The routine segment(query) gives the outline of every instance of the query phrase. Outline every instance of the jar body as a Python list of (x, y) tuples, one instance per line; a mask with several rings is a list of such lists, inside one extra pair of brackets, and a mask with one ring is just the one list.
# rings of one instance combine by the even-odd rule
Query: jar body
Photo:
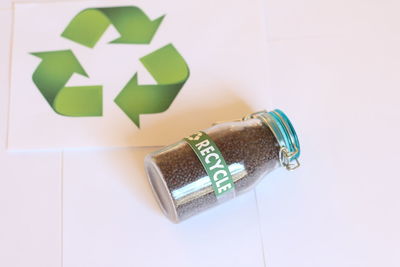
[(211, 180), (197, 155), (184, 139), (172, 145), (163, 148), (146, 156), (145, 163), (146, 170), (154, 193), (162, 210), (169, 219), (174, 222), (179, 222), (247, 191), (253, 188), (265, 174), (280, 166), (279, 155), (280, 148), (276, 138), (270, 128), (257, 118), (247, 120), (217, 124), (203, 131), (212, 139), (220, 151), (231, 174), (234, 185), (234, 189), (220, 196), (216, 195), (212, 186)]

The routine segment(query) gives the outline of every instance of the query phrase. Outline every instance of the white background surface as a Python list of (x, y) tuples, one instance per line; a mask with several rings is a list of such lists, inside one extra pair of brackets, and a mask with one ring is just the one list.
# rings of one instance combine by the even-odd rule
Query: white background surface
[(88, 151), (75, 151), (12, 153), (6, 151), (9, 95), (9, 62), (12, 43), (12, 6), (7, 0), (0, 4), (0, 127), (1, 146), (0, 159), (0, 266), (185, 266), (243, 266), (300, 267), (340, 266), (351, 267), (400, 266), (400, 199), (399, 195), (400, 177), (396, 168), (400, 159), (398, 137), (400, 133), (399, 119), (400, 57), (400, 4), (396, 1), (323, 1), (265, 0), (268, 63), (267, 108), (280, 107), (287, 113), (294, 123), (302, 144), (301, 169), (291, 173), (281, 170), (272, 173), (258, 186), (256, 191), (178, 225), (171, 224), (162, 217), (150, 192), (143, 173), (141, 162), (144, 155), (152, 149), (111, 149)]

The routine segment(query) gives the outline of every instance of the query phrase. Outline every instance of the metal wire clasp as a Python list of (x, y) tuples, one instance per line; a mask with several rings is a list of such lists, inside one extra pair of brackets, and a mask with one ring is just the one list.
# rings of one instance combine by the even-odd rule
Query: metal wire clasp
[[(280, 164), (285, 167), (288, 171), (291, 171), (297, 169), (299, 166), (300, 168), (300, 163), (298, 159), (293, 157), (296, 156), (298, 152), (297, 151), (293, 152), (288, 152), (287, 148), (285, 147), (281, 147), (279, 152), (279, 156)], [(294, 163), (290, 162), (294, 159)]]
[(263, 111), (254, 112), (247, 115), (242, 118), (243, 121), (257, 117), (262, 114), (267, 113), (267, 111), (265, 110), (261, 110)]
[(249, 114), (243, 117), (242, 119), (230, 120), (219, 121), (212, 123), (212, 126), (216, 126), (215, 125), (227, 122), (237, 122), (244, 121), (246, 120), (255, 118), (256, 115), (260, 115), (260, 114), (268, 112), (265, 110), (261, 111), (260, 111)]

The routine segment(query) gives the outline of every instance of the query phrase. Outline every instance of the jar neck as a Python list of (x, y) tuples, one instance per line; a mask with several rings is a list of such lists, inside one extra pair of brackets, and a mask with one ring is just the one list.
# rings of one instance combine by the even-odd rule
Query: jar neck
[(298, 159), (300, 155), (300, 146), (297, 135), (295, 131), (293, 126), (287, 116), (279, 109), (274, 110), (269, 112), (265, 111), (258, 112), (251, 114), (243, 119), (257, 118), (260, 119), (263, 123), (269, 127), (273, 133), (280, 147), (279, 155), (279, 159), (282, 166), (289, 170), (293, 170), (301, 166)]

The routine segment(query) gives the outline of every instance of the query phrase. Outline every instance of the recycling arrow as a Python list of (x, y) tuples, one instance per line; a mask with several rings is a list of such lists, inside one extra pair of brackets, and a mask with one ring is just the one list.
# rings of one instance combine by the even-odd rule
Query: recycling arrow
[(110, 43), (133, 44), (149, 44), (157, 30), (164, 17), (163, 15), (152, 22), (143, 11), (137, 7), (133, 6), (122, 6), (120, 7), (92, 8), (86, 9), (82, 11), (74, 17), (62, 34), (62, 36), (83, 45), (91, 48), (94, 47), (108, 27), (112, 24), (120, 34), (120, 37)]
[[(167, 110), (189, 77), (189, 69), (185, 61), (172, 44), (169, 44), (141, 58), (141, 62), (157, 82), (157, 84), (139, 85), (137, 72), (118, 95), (114, 101), (135, 124), (140, 128), (140, 121), (139, 116), (142, 114), (159, 113)], [(54, 111), (62, 115), (71, 116), (102, 116), (102, 85), (65, 87), (71, 76), (75, 73), (88, 77), (85, 71), (71, 50), (54, 51), (31, 53), (43, 60), (32, 75), (33, 81)], [(142, 10), (134, 6), (122, 6), (120, 7), (105, 7), (84, 9), (73, 18), (62, 34), (66, 38), (90, 48), (94, 47), (109, 26), (113, 25), (120, 34), (120, 37), (110, 43), (131, 44), (146, 44), (150, 43), (164, 17), (164, 15), (152, 21)]]
[(65, 85), (74, 73), (89, 77), (71, 50), (60, 50), (54, 51), (31, 53), (33, 55), (43, 59), (33, 74), (32, 78), (36, 86), (55, 112), (61, 115), (72, 116), (102, 116), (102, 86), (82, 86), (66, 87)]
[(119, 94), (114, 101), (137, 126), (140, 127), (139, 114), (159, 113), (167, 110), (186, 81), (189, 76), (189, 69), (185, 61), (172, 44), (169, 44), (145, 56), (140, 59), (143, 64), (158, 84), (152, 85), (138, 85), (137, 72)]

